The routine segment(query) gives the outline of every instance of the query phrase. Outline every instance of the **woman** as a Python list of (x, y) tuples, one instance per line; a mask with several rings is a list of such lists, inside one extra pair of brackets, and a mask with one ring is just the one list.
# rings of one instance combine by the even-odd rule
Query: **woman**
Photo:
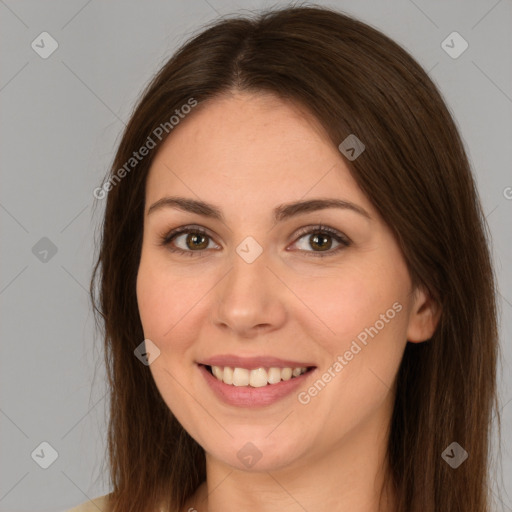
[[(113, 492), (75, 510), (134, 511), (305, 510), (409, 512), (489, 511), (488, 450), (491, 416), (496, 407), (495, 365), (498, 351), (493, 269), (490, 262), (485, 221), (464, 147), (442, 97), (425, 72), (401, 47), (368, 25), (326, 8), (297, 7), (267, 12), (255, 19), (238, 18), (219, 21), (190, 40), (170, 59), (147, 87), (124, 133), (110, 175), (94, 196), (107, 199), (100, 252), (91, 284), (92, 301), (104, 321), (106, 357), (110, 388), (109, 463)], [(99, 281), (99, 303), (93, 290)]]

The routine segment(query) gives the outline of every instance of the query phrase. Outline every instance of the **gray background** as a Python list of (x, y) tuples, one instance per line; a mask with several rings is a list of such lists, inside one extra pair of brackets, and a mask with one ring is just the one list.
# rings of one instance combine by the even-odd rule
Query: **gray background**
[[(92, 192), (110, 165), (122, 129), (143, 86), (180, 44), (216, 16), (287, 3), (227, 0), (152, 1), (28, 1), (0, 0), (1, 75), (0, 80), (2, 169), (0, 198), (1, 246), (0, 292), (1, 317), (0, 428), (1, 438), (0, 511), (60, 511), (109, 491), (105, 470), (101, 468), (105, 447), (107, 401), (100, 339), (95, 331), (87, 293), (94, 252), (95, 231), (103, 211), (104, 201), (95, 202)], [(494, 489), (502, 488), (500, 510), (512, 510), (512, 434), (511, 335), (512, 281), (511, 264), (512, 172), (512, 57), (512, 0), (449, 1), (438, 2), (422, 0), (364, 1), (317, 2), (340, 9), (380, 29), (408, 49), (438, 85), (456, 119), (471, 160), (493, 238), (493, 255), (499, 280), (503, 363), (500, 375), (500, 396), (504, 433), (502, 450), (503, 468)], [(469, 43), (469, 48), (455, 60), (444, 51), (440, 43), (455, 30)], [(58, 452), (58, 457), (48, 469), (42, 469), (30, 455), (45, 440)], [(45, 30), (58, 42), (58, 49), (44, 60), (30, 46)], [(48, 238), (58, 251), (43, 253), (50, 246)]]

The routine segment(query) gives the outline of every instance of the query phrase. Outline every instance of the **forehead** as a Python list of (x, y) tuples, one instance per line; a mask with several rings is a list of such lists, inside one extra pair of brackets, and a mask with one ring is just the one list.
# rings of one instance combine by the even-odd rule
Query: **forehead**
[(159, 199), (165, 193), (173, 193), (206, 199), (210, 198), (212, 202), (235, 201), (238, 193), (245, 201), (253, 199), (261, 204), (280, 203), (288, 199), (295, 200), (310, 195), (348, 196), (370, 206), (351, 175), (337, 148), (328, 137), (319, 121), (300, 106), (270, 94), (237, 93), (212, 99), (199, 105), (174, 128), (159, 150), (150, 169), (146, 189), (148, 201)]

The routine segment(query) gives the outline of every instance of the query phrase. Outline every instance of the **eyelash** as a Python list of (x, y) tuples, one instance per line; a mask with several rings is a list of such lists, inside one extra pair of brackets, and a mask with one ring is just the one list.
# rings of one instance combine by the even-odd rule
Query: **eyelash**
[[(304, 227), (298, 234), (297, 241), (307, 235), (320, 234), (328, 234), (341, 244), (333, 250), (325, 251), (309, 251), (299, 250), (302, 252), (311, 253), (311, 257), (324, 257), (331, 256), (351, 245), (351, 241), (345, 236), (335, 229), (322, 225)], [(177, 237), (182, 234), (187, 234), (191, 233), (203, 235), (211, 239), (206, 230), (200, 227), (184, 226), (171, 231), (161, 238), (159, 245), (166, 246), (169, 251), (176, 253), (191, 256), (189, 257), (197, 256), (205, 251), (205, 249), (196, 251), (186, 250), (170, 246), (171, 242)]]

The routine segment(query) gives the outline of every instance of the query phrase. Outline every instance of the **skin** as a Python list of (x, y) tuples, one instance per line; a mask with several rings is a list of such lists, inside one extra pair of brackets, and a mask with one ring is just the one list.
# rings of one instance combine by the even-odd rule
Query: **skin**
[[(183, 426), (206, 451), (207, 479), (182, 509), (213, 512), (243, 510), (274, 511), (377, 511), (379, 495), (387, 470), (385, 450), (394, 397), (394, 382), (407, 340), (418, 343), (432, 337), (440, 312), (424, 289), (413, 290), (404, 259), (392, 233), (354, 181), (340, 152), (329, 140), (318, 122), (302, 108), (269, 94), (235, 93), (201, 104), (175, 128), (156, 156), (147, 179), (143, 245), (137, 281), (137, 299), (145, 337), (157, 344), (161, 355), (149, 366), (162, 397)], [(196, 362), (217, 354), (264, 355), (314, 362), (317, 369), (300, 390), (306, 390), (350, 348), (352, 341), (397, 302), (403, 307), (308, 404), (299, 403), (296, 392), (271, 405), (257, 408), (228, 406), (217, 399), (198, 370)], [(352, 210), (331, 208), (306, 213), (275, 223), (271, 212), (279, 204), (314, 198), (335, 198), (349, 201), (367, 210), (370, 220)], [(217, 206), (225, 215), (225, 222), (168, 207), (146, 214), (153, 203), (168, 195), (204, 200)], [(209, 232), (201, 252), (183, 234), (174, 240), (174, 246), (193, 252), (192, 256), (173, 253), (159, 242), (171, 229), (188, 225), (201, 226)], [(339, 244), (333, 237), (328, 251), (311, 243), (311, 233), (297, 235), (299, 228), (321, 224), (336, 229), (351, 240), (350, 245), (335, 253)], [(250, 265), (234, 250), (249, 235), (264, 249), (261, 255)], [(249, 440), (258, 448), (262, 458), (249, 469), (236, 455)], [(393, 511), (393, 493), (384, 485), (383, 510)]]

